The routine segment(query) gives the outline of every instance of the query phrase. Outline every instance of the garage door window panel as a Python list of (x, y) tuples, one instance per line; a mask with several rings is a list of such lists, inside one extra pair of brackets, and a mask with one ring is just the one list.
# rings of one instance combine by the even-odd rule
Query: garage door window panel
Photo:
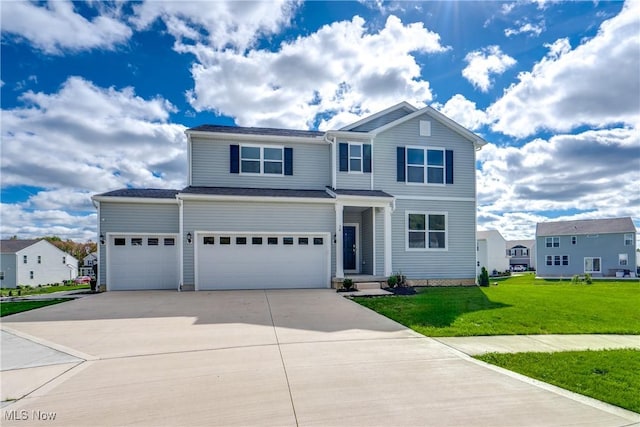
[(230, 245), (231, 243), (231, 238), (227, 236), (223, 236), (225, 237), (220, 237), (220, 244), (223, 245)]
[(215, 244), (215, 237), (213, 236), (207, 236), (203, 237), (203, 244), (206, 245), (211, 245)]
[(293, 245), (294, 243), (294, 238), (292, 237), (284, 237), (283, 240), (283, 245)]
[(253, 237), (252, 240), (252, 244), (255, 245), (262, 245), (263, 243), (263, 238), (261, 237)]
[(245, 237), (236, 237), (236, 245), (246, 245), (247, 243), (247, 238)]
[(158, 246), (159, 244), (159, 239), (157, 238), (148, 238), (147, 241), (147, 245), (150, 246)]
[(269, 237), (267, 240), (268, 245), (277, 245), (278, 243), (278, 238), (276, 237)]
[(175, 244), (175, 239), (173, 238), (165, 238), (164, 241), (164, 245), (167, 246), (174, 246)]
[(126, 244), (126, 239), (124, 238), (115, 238), (114, 241), (114, 245), (117, 246), (125, 246)]

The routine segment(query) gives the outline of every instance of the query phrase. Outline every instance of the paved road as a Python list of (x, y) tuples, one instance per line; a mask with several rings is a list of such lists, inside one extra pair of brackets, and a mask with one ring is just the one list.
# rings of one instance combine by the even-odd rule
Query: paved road
[[(640, 420), (638, 415), (485, 365), (438, 341), (423, 336), (327, 290), (175, 293), (171, 292), (110, 292), (4, 318), (2, 330), (61, 353), (61, 363), (1, 372), (2, 393), (14, 392), (13, 398), (27, 396), (2, 408), (2, 425), (43, 425), (37, 414), (56, 414), (45, 425), (84, 426), (138, 425), (143, 426), (182, 425), (366, 426), (463, 425), (520, 426), (537, 425), (625, 426)], [(19, 414), (27, 414), (27, 419), (15, 420)]]

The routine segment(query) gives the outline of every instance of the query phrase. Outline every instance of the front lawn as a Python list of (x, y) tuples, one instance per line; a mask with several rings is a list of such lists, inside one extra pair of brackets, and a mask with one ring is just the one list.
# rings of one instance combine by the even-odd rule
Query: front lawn
[(4, 302), (0, 303), (0, 317), (6, 316), (47, 306), (64, 302), (72, 300), (69, 298), (61, 298), (59, 299), (32, 301), (27, 300), (21, 301), (12, 301)]
[(20, 296), (29, 295), (40, 294), (44, 294), (63, 291), (79, 290), (86, 289), (90, 289), (90, 284), (76, 284), (72, 285), (56, 285), (36, 287), (24, 287), (21, 289), (15, 288), (4, 288), (0, 290), (0, 296), (9, 296), (10, 291), (13, 296), (18, 296), (18, 291), (20, 290)]
[(491, 353), (476, 357), (481, 360), (566, 389), (636, 412), (640, 413), (640, 350), (622, 349), (620, 350), (583, 351), (576, 351), (553, 353), (526, 353), (504, 354)]
[(540, 334), (640, 334), (640, 281), (595, 281), (591, 284), (573, 284), (568, 281), (535, 280), (532, 274), (501, 279), (498, 286), (482, 287), (421, 288), (415, 296), (395, 296), (370, 298), (360, 297), (353, 300), (426, 336), (462, 336)]

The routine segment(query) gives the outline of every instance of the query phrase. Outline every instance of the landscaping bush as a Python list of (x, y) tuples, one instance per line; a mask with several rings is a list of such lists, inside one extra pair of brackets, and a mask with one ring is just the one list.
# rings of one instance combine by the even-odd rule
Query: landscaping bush
[(478, 283), (480, 286), (487, 287), (489, 286), (489, 276), (488, 272), (485, 267), (482, 267), (481, 272), (481, 273), (478, 277)]
[(388, 287), (392, 289), (396, 287), (398, 282), (398, 279), (396, 275), (393, 275), (389, 277), (387, 281)]
[(346, 280), (345, 278), (342, 284), (343, 288), (347, 290), (351, 290), (353, 286), (353, 280), (348, 278)]

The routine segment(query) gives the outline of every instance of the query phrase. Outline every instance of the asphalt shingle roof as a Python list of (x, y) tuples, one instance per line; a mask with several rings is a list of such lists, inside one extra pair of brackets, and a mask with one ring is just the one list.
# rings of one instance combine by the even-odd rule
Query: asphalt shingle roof
[(379, 190), (364, 190), (342, 189), (331, 189), (329, 190), (338, 195), (362, 196), (365, 197), (379, 197), (392, 198), (393, 196), (383, 191)]
[(304, 130), (285, 129), (273, 128), (249, 127), (228, 126), (220, 125), (203, 125), (188, 129), (188, 131), (210, 132), (219, 133), (227, 133), (251, 135), (266, 135), (273, 136), (296, 137), (310, 137), (308, 138), (322, 137), (325, 132)]
[(537, 223), (536, 236), (570, 235), (578, 235), (606, 233), (635, 233), (636, 229), (632, 220), (629, 216), (622, 218), (597, 219), (585, 220), (564, 221), (552, 222)]
[(314, 198), (333, 198), (324, 190), (307, 190), (285, 189), (242, 188), (223, 187), (187, 187), (179, 193), (187, 194), (216, 195), (258, 197), (296, 197), (301, 198), (305, 197)]
[(14, 239), (12, 240), (0, 240), (0, 253), (15, 253), (36, 243), (40, 241), (37, 239), (32, 239), (18, 240)]
[(139, 189), (128, 188), (124, 189), (120, 189), (111, 191), (97, 195), (103, 197), (120, 197), (143, 198), (161, 198), (174, 199), (179, 190), (167, 189)]

